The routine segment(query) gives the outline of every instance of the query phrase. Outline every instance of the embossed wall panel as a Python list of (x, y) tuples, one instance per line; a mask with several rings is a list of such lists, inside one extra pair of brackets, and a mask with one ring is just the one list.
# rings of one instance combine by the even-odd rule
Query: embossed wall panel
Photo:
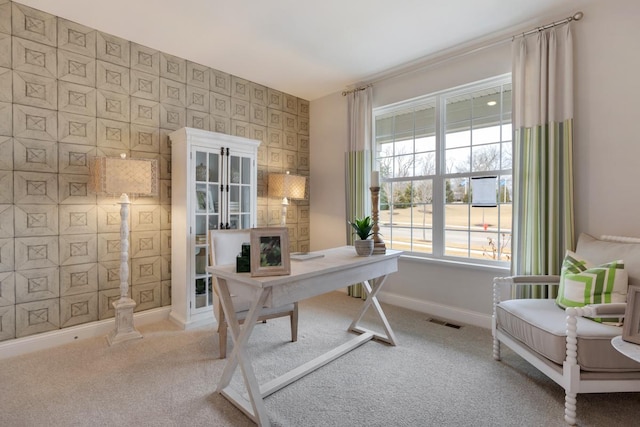
[(95, 59), (82, 55), (61, 50), (58, 50), (58, 79), (64, 81), (92, 87), (96, 87), (96, 63)]
[[(8, 34), (0, 33), (0, 67), (11, 68), (12, 64), (12, 37)], [(0, 19), (4, 18), (0, 14)]]
[(131, 97), (131, 123), (134, 124), (143, 125), (158, 128), (159, 124), (159, 120), (160, 106), (158, 102), (144, 99), (135, 98)]
[(206, 130), (210, 130), (210, 118), (208, 113), (197, 111), (187, 109), (187, 126), (198, 129)]
[(90, 263), (88, 264), (83, 264), (64, 266), (60, 268), (60, 295), (64, 296), (81, 294), (91, 292), (97, 296), (98, 286), (98, 263)]
[(14, 71), (19, 71), (34, 74), (41, 76), (55, 79), (57, 76), (56, 55), (56, 51), (55, 47), (35, 42), (14, 37), (12, 49), (12, 67)]
[(169, 280), (165, 280), (161, 282), (161, 303), (163, 307), (166, 306), (170, 306), (171, 304), (171, 281)]
[(19, 138), (14, 138), (14, 170), (18, 170), (36, 172), (58, 172), (58, 165), (57, 144), (52, 141), (44, 141)]
[(47, 300), (17, 304), (16, 306), (16, 337), (22, 337), (58, 329), (60, 325), (59, 320), (59, 301), (57, 298)]
[(98, 233), (118, 233), (120, 229), (120, 224), (121, 220), (120, 213), (120, 205), (116, 203), (115, 198), (111, 204), (101, 204), (97, 206)]
[(165, 78), (160, 78), (160, 102), (164, 104), (171, 105), (179, 107), (186, 107), (186, 84)]
[(95, 147), (72, 144), (59, 143), (58, 146), (59, 155), (58, 162), (58, 167), (59, 173), (66, 174), (72, 174), (89, 175), (89, 161), (96, 155), (96, 151)]
[(251, 82), (241, 78), (235, 76), (231, 76), (231, 94), (232, 98), (246, 101), (250, 101), (251, 93)]
[(15, 36), (42, 43), (52, 46), (56, 46), (57, 34), (57, 21), (55, 16), (17, 3), (13, 3), (12, 16), (12, 34)]
[(136, 258), (131, 259), (131, 275), (132, 283), (145, 284), (145, 283), (160, 282), (161, 278), (161, 256), (152, 256), (154, 257)]
[(130, 124), (128, 123), (114, 120), (98, 119), (97, 122), (97, 146), (100, 147), (110, 148), (127, 151), (130, 146)]
[(120, 237), (119, 233), (98, 233), (98, 258), (102, 264), (104, 261), (114, 261), (120, 259), (121, 249), (120, 243), (121, 243)]
[(13, 72), (8, 68), (0, 68), (0, 102), (10, 103), (13, 100), (12, 89)]
[(130, 63), (130, 42), (118, 37), (97, 31), (96, 44), (96, 55), (97, 59), (109, 62), (118, 65), (129, 67)]
[(72, 113), (58, 112), (58, 123), (59, 141), (67, 143), (94, 146), (96, 145), (97, 122), (95, 117), (89, 117)]
[(130, 233), (130, 246), (129, 255), (134, 259), (144, 257), (154, 257), (160, 255), (160, 231), (141, 231), (135, 232), (135, 231)]
[(282, 110), (283, 106), (283, 93), (279, 91), (273, 89), (267, 88), (267, 107), (278, 110)]
[(13, 170), (13, 139), (10, 137), (4, 137), (0, 136), (0, 170)]
[(160, 97), (160, 78), (156, 75), (154, 75), (137, 70), (131, 70), (131, 81), (130, 88), (131, 96), (134, 97), (146, 99), (154, 101), (159, 101)]
[(43, 173), (21, 172), (16, 171), (14, 174), (14, 202), (17, 204), (57, 204), (58, 200), (58, 175), (51, 173)]
[(97, 239), (96, 234), (83, 234), (79, 235), (62, 235), (59, 237), (60, 251), (60, 265), (71, 265), (91, 263), (97, 262)]
[(55, 141), (57, 138), (57, 115), (56, 111), (28, 106), (13, 104), (13, 136), (35, 139)]
[(110, 289), (104, 290), (98, 292), (98, 316), (100, 320), (114, 317), (115, 311), (113, 307), (113, 303), (117, 301), (120, 297), (119, 289)]
[(15, 239), (15, 267), (16, 271), (24, 271), (34, 269), (40, 269), (59, 266), (58, 236), (42, 236), (40, 237), (24, 237)]
[(98, 290), (115, 289), (119, 289), (120, 283), (120, 278), (119, 274), (120, 270), (120, 261), (103, 261), (101, 260), (98, 265)]
[(136, 285), (132, 287), (132, 298), (137, 304), (135, 311), (147, 310), (153, 308), (157, 308), (161, 306), (161, 282), (152, 283), (141, 285)]
[(60, 322), (62, 328), (68, 327), (85, 323), (98, 320), (98, 295), (94, 292), (69, 296), (60, 297)]
[(166, 129), (172, 130), (176, 130), (186, 125), (186, 108), (176, 106), (172, 105), (161, 104), (160, 109), (160, 127)]
[(5, 238), (0, 240), (0, 272), (5, 272), (14, 270), (15, 263), (14, 238)]
[(15, 338), (15, 305), (10, 305), (12, 306), (0, 307), (0, 341), (7, 340)]
[(186, 82), (188, 86), (194, 86), (205, 90), (208, 96), (208, 92), (210, 85), (210, 72), (208, 67), (189, 61), (187, 61), (187, 80)]
[(67, 174), (59, 174), (59, 204), (96, 204), (96, 194), (89, 189), (89, 176), (85, 175)]
[(186, 75), (186, 60), (181, 58), (164, 53), (160, 53), (160, 75), (162, 78), (169, 79), (182, 83), (186, 83), (187, 78)]
[(98, 60), (96, 66), (96, 85), (98, 89), (115, 92), (127, 95), (129, 94), (130, 80), (130, 72), (129, 68), (103, 61)]
[(57, 82), (55, 78), (44, 77), (34, 74), (22, 72), (14, 71), (13, 78), (13, 103), (55, 110), (57, 106)]
[(209, 91), (204, 89), (187, 85), (186, 90), (186, 107), (189, 109), (195, 110), (206, 113), (210, 113), (210, 109), (209, 105), (210, 101)]
[[(160, 151), (159, 132), (157, 127), (151, 126), (147, 126), (136, 124), (131, 124), (131, 138), (130, 143), (132, 151), (139, 151), (157, 153)], [(158, 114), (159, 112), (159, 105), (158, 107)]]
[(0, 33), (10, 34), (12, 29), (11, 27), (12, 3), (7, 0), (3, 0), (0, 5)]
[(231, 95), (231, 75), (215, 69), (210, 69), (210, 90), (217, 93), (228, 96)]
[(231, 116), (231, 97), (229, 96), (213, 92), (210, 92), (210, 110), (212, 115), (227, 118)]
[(14, 209), (15, 233), (15, 237), (53, 236), (58, 235), (58, 207), (55, 205), (15, 205)]
[(130, 120), (130, 101), (128, 95), (99, 89), (97, 92), (97, 116), (98, 118), (115, 120), (128, 123)]
[(157, 76), (159, 76), (160, 62), (160, 53), (156, 50), (131, 42), (130, 46), (131, 56), (131, 61), (130, 61), (132, 70), (137, 70)]
[(16, 272), (15, 276), (16, 294), (15, 292), (16, 303), (20, 303), (45, 300), (59, 297), (59, 270), (57, 266), (52, 268), (45, 268), (26, 271)]
[(15, 298), (15, 274), (12, 272), (4, 272), (0, 274), (0, 307), (11, 306), (12, 308), (16, 301)]
[(62, 18), (58, 18), (57, 29), (58, 27), (58, 49), (72, 52), (93, 58), (96, 58), (96, 31), (79, 24)]
[(156, 231), (160, 230), (161, 212), (160, 206), (156, 205), (132, 205), (130, 210), (131, 232), (144, 231)]
[(0, 238), (14, 237), (14, 209), (13, 205), (7, 204), (3, 205), (0, 205)]
[(81, 205), (71, 204), (73, 205), (59, 205), (59, 229), (61, 235), (80, 234), (95, 234), (97, 231), (97, 213), (98, 209), (95, 204)]

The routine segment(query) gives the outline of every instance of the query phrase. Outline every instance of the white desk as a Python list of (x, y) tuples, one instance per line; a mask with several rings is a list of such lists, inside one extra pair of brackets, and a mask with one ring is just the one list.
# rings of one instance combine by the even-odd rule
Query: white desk
[(622, 340), (622, 336), (616, 336), (611, 341), (612, 345), (616, 350), (635, 361), (640, 362), (640, 345), (629, 342)]
[[(271, 426), (263, 399), (311, 372), (372, 339), (380, 340), (396, 346), (396, 339), (376, 297), (389, 274), (397, 271), (397, 264), (401, 251), (387, 250), (386, 254), (367, 257), (358, 257), (352, 245), (320, 251), (325, 257), (300, 262), (291, 261), (291, 274), (286, 276), (251, 277), (249, 273), (235, 273), (235, 265), (208, 267), (207, 271), (217, 278), (221, 303), (230, 327), (234, 346), (218, 385), (217, 390), (260, 426)], [(359, 333), (359, 335), (340, 346), (261, 386), (256, 379), (246, 347), (259, 313), (259, 306), (275, 307), (327, 293), (363, 281), (367, 299), (347, 330)], [(253, 301), (243, 325), (239, 325), (231, 300), (230, 286), (234, 294), (241, 295)], [(381, 335), (357, 325), (370, 307), (373, 307), (382, 323), (385, 334)], [(230, 388), (229, 384), (239, 364), (241, 369), (249, 400), (245, 399), (240, 393)]]

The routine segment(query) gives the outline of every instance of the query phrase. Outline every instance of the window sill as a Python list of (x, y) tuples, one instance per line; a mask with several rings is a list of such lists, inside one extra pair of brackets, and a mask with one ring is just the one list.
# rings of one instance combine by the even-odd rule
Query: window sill
[(499, 265), (492, 265), (461, 261), (449, 259), (442, 259), (416, 256), (412, 255), (401, 255), (401, 260), (411, 262), (429, 264), (434, 264), (459, 268), (471, 269), (477, 271), (493, 272), (497, 275), (509, 275), (511, 270), (510, 269), (510, 263), (503, 263)]

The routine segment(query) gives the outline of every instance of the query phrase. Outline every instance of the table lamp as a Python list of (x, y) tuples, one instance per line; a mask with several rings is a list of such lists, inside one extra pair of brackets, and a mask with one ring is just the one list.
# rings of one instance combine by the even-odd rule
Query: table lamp
[(285, 174), (269, 174), (268, 193), (269, 197), (273, 197), (282, 198), (281, 226), (285, 226), (286, 222), (287, 208), (289, 204), (289, 200), (305, 198), (306, 180), (305, 176), (291, 175), (288, 170)]
[(135, 328), (133, 322), (133, 311), (136, 305), (135, 301), (129, 297), (129, 270), (128, 265), (129, 233), (128, 220), (130, 200), (128, 196), (150, 196), (158, 194), (158, 179), (157, 160), (151, 159), (127, 159), (125, 154), (121, 154), (120, 158), (114, 157), (97, 157), (92, 160), (90, 165), (91, 175), (91, 187), (97, 194), (112, 195), (120, 195), (119, 203), (121, 220), (120, 227), (121, 250), (120, 259), (120, 299), (113, 303), (115, 310), (115, 329), (109, 334), (107, 338), (110, 345), (137, 338), (143, 337)]

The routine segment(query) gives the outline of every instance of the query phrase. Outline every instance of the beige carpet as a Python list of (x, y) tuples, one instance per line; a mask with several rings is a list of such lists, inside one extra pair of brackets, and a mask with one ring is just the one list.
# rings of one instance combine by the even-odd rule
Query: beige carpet
[[(272, 424), (276, 426), (563, 426), (564, 391), (521, 359), (505, 348), (503, 362), (492, 360), (490, 331), (470, 326), (455, 329), (429, 322), (427, 315), (391, 306), (384, 307), (400, 344), (396, 347), (370, 342), (267, 398), (265, 402)], [(255, 425), (214, 390), (225, 363), (217, 358), (217, 337), (211, 327), (183, 332), (167, 321), (142, 328), (144, 339), (109, 347), (104, 338), (89, 339), (61, 347), (0, 361), (0, 426), (250, 426)], [(300, 303), (299, 342), (289, 343), (288, 319), (277, 319), (256, 326), (251, 341), (255, 369), (261, 383), (265, 382), (345, 341), (351, 335), (345, 332), (360, 301), (336, 292)], [(640, 414), (640, 393), (582, 395), (578, 396), (578, 421), (580, 426), (637, 425)], [(237, 374), (232, 384), (237, 388), (243, 387)]]

